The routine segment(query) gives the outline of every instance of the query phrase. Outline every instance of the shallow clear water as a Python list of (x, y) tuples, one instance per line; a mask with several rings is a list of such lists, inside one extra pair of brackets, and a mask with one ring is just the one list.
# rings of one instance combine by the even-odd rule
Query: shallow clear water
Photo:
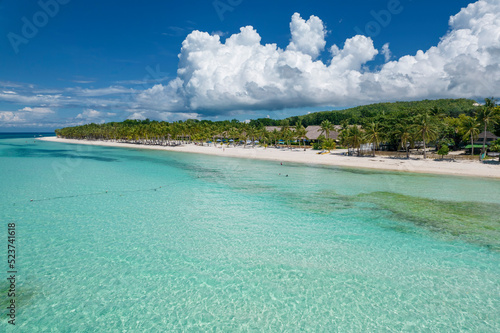
[[(453, 221), (443, 220), (429, 228), (429, 218), (440, 219), (439, 215), (433, 215), (431, 203), (436, 203), (446, 211), (447, 207), (470, 207), (471, 215), (478, 204), (488, 214), (500, 206), (500, 181), (493, 180), (407, 174), (309, 166), (178, 153), (34, 142), (32, 138), (8, 138), (0, 140), (0, 173), (2, 238), (6, 249), (7, 222), (15, 222), (17, 226), (18, 309), (16, 330), (21, 332), (50, 331), (322, 331), (408, 331), (453, 331), (500, 332), (500, 253), (495, 244), (498, 219), (491, 213), (487, 236), (453, 232)], [(2, 318), (0, 331), (13, 328)], [(5, 275), (7, 256), (5, 252), (1, 257)], [(402, 204), (409, 213), (398, 211)]]

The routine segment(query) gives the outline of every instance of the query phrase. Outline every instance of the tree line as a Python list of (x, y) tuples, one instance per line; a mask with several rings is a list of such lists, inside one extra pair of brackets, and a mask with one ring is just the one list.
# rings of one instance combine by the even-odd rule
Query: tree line
[[(361, 107), (355, 109), (364, 114), (356, 118), (345, 118), (341, 121), (324, 119), (319, 123), (321, 135), (314, 144), (316, 148), (329, 151), (335, 148), (337, 144), (359, 153), (363, 144), (369, 144), (376, 150), (405, 151), (408, 157), (410, 148), (422, 147), (425, 159), (428, 146), (432, 145), (438, 148), (457, 150), (470, 143), (474, 155), (474, 145), (480, 133), (489, 130), (499, 134), (500, 110), (493, 98), (487, 98), (483, 106), (473, 106), (469, 100), (440, 100), (442, 105), (454, 106), (447, 109), (438, 107), (439, 103), (432, 103), (425, 101), (412, 105), (434, 105), (430, 107), (418, 107), (378, 109), (382, 104), (378, 104), (376, 109)], [(243, 145), (259, 143), (266, 146), (283, 144), (289, 146), (293, 144), (304, 145), (310, 141), (307, 135), (306, 125), (303, 118), (292, 117), (282, 120), (271, 120), (267, 123), (255, 121), (248, 123), (233, 120), (229, 121), (191, 120), (172, 122), (149, 120), (126, 120), (122, 122), (113, 122), (102, 124), (91, 124), (55, 130), (57, 135), (65, 138), (95, 140), (109, 140), (142, 144), (165, 145), (174, 145), (190, 142), (215, 145), (223, 143), (235, 145)], [(340, 125), (338, 140), (330, 139), (330, 133), (336, 130), (334, 125)], [(490, 150), (495, 151), (500, 143), (490, 144)], [(267, 131), (264, 126), (278, 126), (279, 128)], [(486, 140), (483, 140), (481, 152), (486, 152)], [(334, 111), (330, 114), (342, 113), (344, 111)], [(457, 104), (461, 108), (457, 112)]]

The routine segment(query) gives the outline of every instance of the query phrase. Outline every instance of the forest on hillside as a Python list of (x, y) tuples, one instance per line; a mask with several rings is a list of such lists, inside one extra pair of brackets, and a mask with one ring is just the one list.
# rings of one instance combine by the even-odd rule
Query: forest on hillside
[[(322, 111), (299, 116), (295, 116), (286, 118), (293, 127), (299, 120), (304, 126), (319, 125), (326, 119), (334, 125), (349, 124), (362, 124), (368, 120), (401, 114), (406, 114), (412, 111), (421, 110), (438, 109), (447, 116), (455, 118), (462, 114), (472, 116), (477, 109), (476, 101), (468, 99), (440, 99), (436, 100), (427, 100), (407, 102), (380, 103), (355, 107), (343, 110), (327, 111)], [(254, 126), (281, 126), (281, 120), (277, 120), (266, 118), (259, 118), (249, 122)]]

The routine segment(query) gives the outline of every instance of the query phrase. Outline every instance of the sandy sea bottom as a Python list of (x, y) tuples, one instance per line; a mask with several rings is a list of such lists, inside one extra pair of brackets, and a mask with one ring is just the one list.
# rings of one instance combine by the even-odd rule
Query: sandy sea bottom
[[(421, 175), (302, 165), (179, 153), (35, 142), (30, 138), (0, 138), (0, 188), (3, 194), (0, 206), (4, 247), (7, 243), (7, 223), (16, 223), (17, 306), (16, 331), (218, 331), (445, 331), (500, 332), (500, 252), (499, 237), (500, 180)], [(0, 331), (12, 329), (4, 315), (0, 324)], [(2, 309), (8, 300), (2, 280)]]

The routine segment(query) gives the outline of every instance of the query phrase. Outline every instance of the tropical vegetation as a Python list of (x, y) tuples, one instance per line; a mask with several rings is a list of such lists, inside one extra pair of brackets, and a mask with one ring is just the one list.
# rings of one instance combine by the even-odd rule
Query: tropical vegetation
[[(481, 132), (491, 131), (500, 136), (500, 109), (494, 98), (487, 98), (483, 106), (467, 99), (412, 102), (382, 103), (339, 111), (321, 112), (281, 120), (261, 119), (244, 122), (233, 120), (216, 121), (191, 119), (184, 121), (169, 122), (152, 120), (129, 120), (99, 124), (89, 124), (55, 130), (56, 134), (61, 137), (77, 139), (100, 140), (156, 145), (176, 145), (184, 143), (195, 143), (201, 145), (233, 145), (254, 146), (258, 144), (266, 147), (269, 145), (290, 147), (296, 144), (300, 149), (308, 143), (319, 149), (330, 151), (338, 145), (349, 149), (350, 154), (362, 155), (368, 149), (373, 156), (377, 150), (404, 151), (409, 158), (410, 148), (417, 149), (426, 159), (429, 145), (436, 147), (446, 146), (452, 150), (458, 150), (470, 144), (474, 155), (474, 143), (482, 139), (482, 153), (487, 150), (485, 137), (478, 138)], [(318, 125), (321, 136), (313, 142), (307, 137), (309, 125)], [(338, 139), (333, 141), (331, 134), (338, 131)], [(277, 126), (266, 131), (265, 126)], [(496, 147), (490, 146), (491, 151)]]

